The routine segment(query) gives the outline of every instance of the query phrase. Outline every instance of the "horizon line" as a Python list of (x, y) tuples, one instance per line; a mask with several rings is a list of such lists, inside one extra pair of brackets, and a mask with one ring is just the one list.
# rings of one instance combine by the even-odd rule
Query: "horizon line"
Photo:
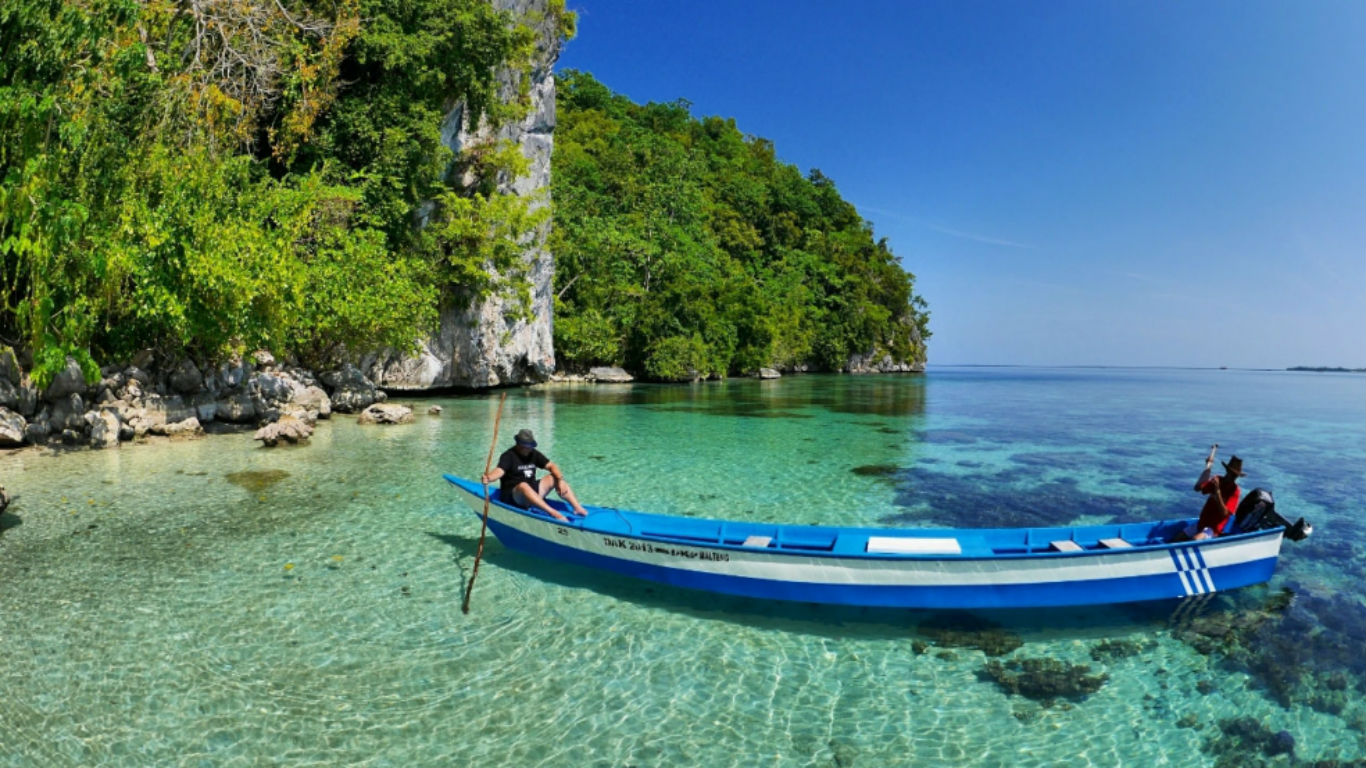
[[(1273, 371), (1302, 372), (1340, 372), (1359, 373), (1366, 372), (1366, 366), (1359, 367), (1341, 366), (1299, 366), (1277, 367), (1227, 366), (1204, 366), (1165, 364), (1144, 365), (1134, 364), (1083, 364), (1079, 363), (1065, 364), (1005, 363), (931, 363), (927, 361), (926, 366), (985, 368), (1040, 368), (1083, 369), (1146, 369), (1193, 370)], [(1337, 369), (1335, 370), (1317, 370), (1319, 369)]]

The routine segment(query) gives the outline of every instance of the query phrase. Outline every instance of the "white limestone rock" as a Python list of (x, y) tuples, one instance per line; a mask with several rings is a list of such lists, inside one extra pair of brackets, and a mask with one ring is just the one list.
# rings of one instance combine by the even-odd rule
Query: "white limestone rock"
[(19, 414), (5, 407), (0, 406), (0, 448), (12, 448), (21, 446), (26, 442), (25, 433), (28, 424), (25, 418)]
[(120, 421), (115, 412), (106, 408), (101, 410), (87, 412), (84, 417), (88, 427), (90, 445), (94, 448), (110, 448), (118, 446), (120, 433)]
[(611, 367), (603, 366), (601, 367), (591, 367), (587, 375), (587, 380), (600, 383), (628, 383), (634, 381), (634, 377), (623, 369), (619, 367)]
[[(530, 284), (530, 321), (524, 320), (510, 303), (516, 300), (495, 294), (464, 309), (443, 308), (437, 326), (428, 333), (414, 356), (382, 351), (365, 356), (360, 364), (379, 387), (395, 390), (422, 390), (445, 387), (481, 388), (548, 380), (555, 368), (552, 329), (554, 260), (546, 245), (550, 228), (549, 220), (530, 238), (523, 255), (523, 266)], [(468, 145), (508, 139), (518, 145), (530, 163), (530, 173), (520, 177), (500, 180), (499, 192), (531, 197), (533, 210), (549, 203), (550, 167), (555, 121), (555, 89), (552, 67), (559, 55), (561, 42), (546, 0), (492, 0), (497, 8), (512, 11), (519, 19), (535, 21), (536, 51), (528, 85), (531, 107), (526, 117), (518, 123), (493, 127), (483, 120), (477, 125), (469, 126), (463, 103), (455, 106), (442, 123), (443, 141), (458, 155)], [(498, 72), (500, 97), (515, 100), (521, 87), (513, 71)]]
[(404, 405), (375, 403), (367, 407), (360, 415), (358, 419), (358, 424), (407, 424), (413, 422), (412, 410)]
[(204, 430), (196, 417), (191, 417), (175, 422), (165, 422), (152, 426), (149, 431), (153, 434), (171, 437), (190, 437), (204, 435)]
[(314, 425), (292, 413), (287, 413), (274, 422), (258, 430), (253, 439), (262, 441), (266, 447), (273, 447), (282, 442), (293, 444), (305, 442), (313, 435)]

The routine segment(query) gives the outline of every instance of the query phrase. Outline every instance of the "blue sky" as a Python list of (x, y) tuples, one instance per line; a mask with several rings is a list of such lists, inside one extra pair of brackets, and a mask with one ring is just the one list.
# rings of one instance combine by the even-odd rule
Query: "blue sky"
[(1366, 4), (1357, 0), (1194, 2), (999, 1), (889, 2), (569, 0), (579, 17), (579, 36), (568, 44), (558, 66), (585, 70), (638, 102), (688, 99), (695, 115), (732, 116), (743, 131), (774, 140), (779, 156), (803, 169), (820, 168), (890, 243), (931, 305), (931, 364), (1150, 365), (1265, 367), (1308, 365), (1366, 366)]

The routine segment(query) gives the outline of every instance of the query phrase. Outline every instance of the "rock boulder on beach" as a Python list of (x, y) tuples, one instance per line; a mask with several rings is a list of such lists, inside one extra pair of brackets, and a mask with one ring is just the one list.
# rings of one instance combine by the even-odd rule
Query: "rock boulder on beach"
[(281, 441), (291, 444), (296, 444), (309, 440), (315, 428), (304, 419), (299, 417), (292, 413), (287, 413), (274, 422), (258, 430), (253, 439), (262, 441), (265, 446), (274, 447)]
[(8, 346), (0, 346), (0, 379), (8, 381), (12, 385), (18, 386), (21, 378), (21, 371), (15, 354), (12, 348)]
[(200, 423), (196, 417), (192, 416), (181, 421), (171, 422), (164, 422), (152, 426), (149, 430), (151, 434), (172, 437), (186, 437), (202, 435), (204, 432)]
[(315, 418), (329, 419), (332, 409), (331, 400), (323, 389), (317, 386), (310, 385), (295, 389), (293, 393), (292, 403), (315, 414)]
[(86, 408), (82, 397), (76, 393), (71, 393), (53, 401), (52, 409), (49, 420), (54, 430), (69, 430), (83, 431), (85, 427), (84, 415)]
[(412, 410), (404, 405), (375, 403), (366, 408), (360, 415), (357, 423), (364, 424), (405, 424), (413, 422)]
[(343, 413), (359, 412), (375, 402), (383, 400), (382, 393), (377, 393), (373, 382), (352, 364), (346, 363), (338, 370), (326, 372), (320, 377), (325, 385), (331, 387), (331, 410)]
[(87, 388), (83, 373), (77, 362), (72, 358), (68, 357), (65, 366), (54, 378), (44, 393), (44, 399), (54, 403), (74, 394), (84, 394)]
[(84, 417), (88, 426), (90, 445), (95, 448), (106, 448), (115, 447), (119, 444), (120, 428), (120, 422), (118, 416), (112, 411), (108, 409), (87, 412)]
[(20, 415), (0, 405), (0, 448), (9, 448), (21, 446), (25, 441), (26, 420)]
[(232, 423), (245, 424), (255, 423), (257, 419), (256, 407), (250, 394), (241, 390), (226, 396), (215, 403), (215, 413), (218, 420)]
[(613, 367), (602, 366), (590, 368), (587, 378), (591, 381), (603, 383), (628, 383), (634, 381), (634, 377), (623, 369), (619, 367)]
[(44, 443), (52, 431), (44, 414), (40, 414), (40, 417), (37, 417), (27, 425), (24, 431), (24, 437), (27, 442), (31, 444), (38, 445)]
[(170, 384), (173, 389), (180, 394), (189, 395), (197, 393), (204, 383), (204, 379), (198, 367), (191, 360), (185, 360), (180, 363), (170, 375)]

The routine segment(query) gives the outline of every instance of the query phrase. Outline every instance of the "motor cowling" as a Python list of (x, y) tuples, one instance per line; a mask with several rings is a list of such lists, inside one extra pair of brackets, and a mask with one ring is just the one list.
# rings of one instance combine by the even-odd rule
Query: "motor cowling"
[(1258, 488), (1249, 492), (1244, 496), (1235, 513), (1233, 533), (1243, 533), (1280, 527), (1285, 529), (1285, 536), (1294, 541), (1302, 540), (1312, 533), (1312, 525), (1301, 518), (1292, 524), (1276, 511), (1272, 493), (1266, 489)]

